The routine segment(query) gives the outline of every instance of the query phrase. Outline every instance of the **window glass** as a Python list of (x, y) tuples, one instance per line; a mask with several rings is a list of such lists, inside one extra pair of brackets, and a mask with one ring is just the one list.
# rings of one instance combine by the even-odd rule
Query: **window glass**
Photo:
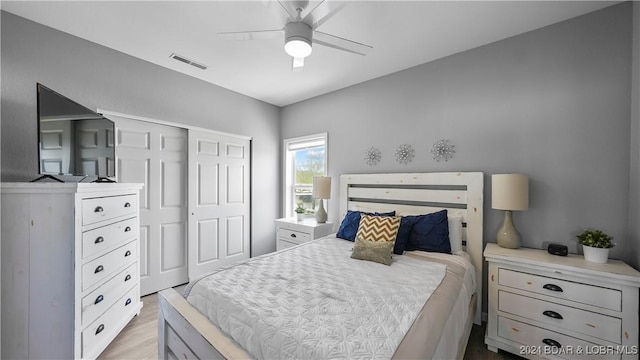
[(285, 177), (284, 216), (289, 217), (295, 214), (294, 210), (298, 207), (304, 208), (306, 213), (313, 213), (315, 210), (315, 203), (312, 197), (313, 176), (326, 176), (326, 133), (305, 137), (285, 140)]

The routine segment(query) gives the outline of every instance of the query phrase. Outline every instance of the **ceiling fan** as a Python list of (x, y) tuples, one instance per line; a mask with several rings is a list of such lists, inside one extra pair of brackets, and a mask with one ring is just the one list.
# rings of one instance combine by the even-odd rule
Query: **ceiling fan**
[(303, 69), (305, 57), (311, 54), (314, 44), (320, 45), (364, 56), (372, 47), (368, 45), (319, 31), (316, 29), (343, 9), (346, 3), (330, 2), (338, 5), (334, 8), (328, 10), (322, 15), (314, 15), (320, 12), (321, 5), (330, 3), (322, 0), (312, 9), (307, 9), (311, 1), (285, 1), (277, 0), (288, 16), (287, 22), (283, 29), (231, 32), (222, 32), (217, 34), (222, 38), (229, 40), (251, 40), (276, 38), (284, 35), (284, 51), (292, 57), (292, 70), (299, 71)]

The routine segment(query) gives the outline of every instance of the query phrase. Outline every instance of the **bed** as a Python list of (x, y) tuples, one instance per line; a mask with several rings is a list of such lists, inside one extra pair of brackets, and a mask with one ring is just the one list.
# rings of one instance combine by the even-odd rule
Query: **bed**
[[(381, 268), (380, 264), (350, 259), (346, 254), (350, 253), (353, 243), (330, 236), (275, 253), (265, 255), (219, 270), (214, 274), (191, 283), (187, 288), (188, 299), (172, 289), (163, 290), (159, 295), (159, 356), (164, 359), (179, 358), (235, 359), (240, 358), (439, 358), (463, 358), (473, 322), (480, 325), (482, 284), (483, 173), (475, 172), (451, 173), (357, 174), (340, 176), (340, 205), (341, 219), (347, 211), (380, 212), (394, 211), (401, 216), (432, 213), (446, 209), (448, 214), (461, 218), (464, 254), (454, 255), (413, 251), (394, 257), (394, 263), (376, 278), (373, 268)], [(428, 299), (425, 305), (400, 292), (404, 283), (412, 281), (418, 284)], [(305, 297), (309, 289), (295, 287), (317, 282), (319, 278), (326, 281), (312, 291), (322, 292), (329, 303), (311, 305), (315, 300)], [(406, 267), (434, 277), (421, 281), (397, 274)], [(376, 280), (369, 283), (343, 275), (370, 270)], [(292, 309), (297, 319), (293, 327), (285, 313), (272, 324), (262, 320)], [(360, 300), (347, 305), (343, 291), (357, 291)], [(313, 268), (323, 259), (331, 259), (330, 266), (298, 273), (296, 269)], [(358, 304), (367, 303), (373, 309), (376, 301), (388, 310), (367, 312)], [(327, 317), (343, 319), (345, 324), (325, 326)], [(290, 292), (288, 300), (281, 301), (272, 294)], [(390, 282), (398, 282), (400, 287), (394, 290), (385, 289)], [(271, 282), (291, 284), (285, 287), (272, 287)], [(330, 280), (332, 270), (341, 281)], [(288, 352), (290, 347), (309, 352)], [(209, 293), (207, 288), (220, 290), (219, 294)], [(220, 328), (233, 329), (230, 336)], [(380, 322), (379, 318), (391, 319), (391, 323)], [(375, 282), (386, 284), (377, 289)], [(326, 348), (316, 346), (321, 341)], [(390, 316), (399, 312), (404, 316)], [(218, 326), (209, 319), (216, 319)]]

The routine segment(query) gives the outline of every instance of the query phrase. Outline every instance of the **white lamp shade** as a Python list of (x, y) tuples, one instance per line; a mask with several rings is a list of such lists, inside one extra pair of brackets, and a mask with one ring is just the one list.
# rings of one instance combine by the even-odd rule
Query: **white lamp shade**
[(318, 199), (330, 199), (331, 191), (331, 177), (313, 177), (313, 198)]
[(492, 177), (492, 209), (509, 210), (524, 210), (528, 209), (528, 177), (521, 174), (494, 174)]

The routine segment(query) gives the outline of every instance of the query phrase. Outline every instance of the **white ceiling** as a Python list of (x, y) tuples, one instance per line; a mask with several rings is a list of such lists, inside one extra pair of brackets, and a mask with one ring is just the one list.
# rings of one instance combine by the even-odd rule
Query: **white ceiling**
[[(597, 10), (615, 3), (608, 1), (374, 1), (348, 1), (343, 9), (321, 26), (318, 30), (373, 46), (368, 56), (360, 56), (317, 45), (306, 60), (303, 72), (291, 72), (291, 58), (284, 52), (282, 39), (229, 42), (219, 38), (217, 32), (269, 29), (282, 29), (287, 19), (284, 9), (275, 1), (2, 1), (0, 5), (3, 10), (136, 57), (278, 106), (287, 105), (512, 36)], [(208, 66), (208, 70), (200, 70), (170, 58), (173, 52)], [(326, 9), (335, 8), (340, 2), (327, 0)]]

